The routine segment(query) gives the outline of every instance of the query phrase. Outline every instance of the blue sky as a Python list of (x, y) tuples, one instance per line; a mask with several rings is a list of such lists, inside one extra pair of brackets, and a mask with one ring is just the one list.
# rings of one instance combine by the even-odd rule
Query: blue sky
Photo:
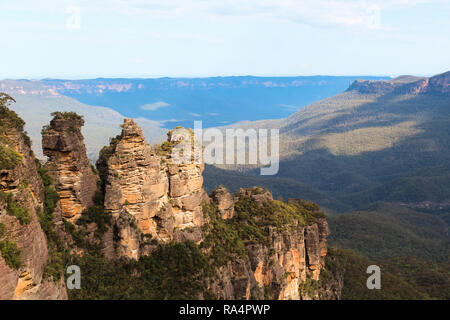
[(301, 75), (396, 75), (405, 74), (430, 75), (450, 70), (450, 1), (402, 0), (374, 0), (370, 1), (350, 0), (163, 0), (66, 0), (16, 1), (0, 0), (0, 36), (2, 40), (0, 78), (63, 78), (128, 77), (262, 75), (266, 76)]

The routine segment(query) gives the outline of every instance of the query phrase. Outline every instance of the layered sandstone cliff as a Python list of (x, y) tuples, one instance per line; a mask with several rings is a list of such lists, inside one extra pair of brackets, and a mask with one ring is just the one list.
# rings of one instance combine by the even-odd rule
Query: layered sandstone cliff
[(136, 259), (142, 254), (148, 253), (148, 244), (152, 241), (161, 242), (191, 240), (200, 241), (201, 235), (199, 227), (203, 224), (201, 202), (206, 197), (203, 188), (203, 163), (190, 162), (177, 164), (172, 158), (170, 149), (179, 142), (174, 135), (169, 135), (169, 140), (160, 147), (154, 149), (146, 143), (141, 129), (132, 119), (125, 119), (121, 135), (112, 141), (110, 146), (105, 148), (99, 158), (99, 167), (105, 186), (105, 209), (112, 215), (119, 240), (119, 255), (125, 256)]
[[(318, 209), (308, 202), (300, 200), (291, 200), (289, 204), (285, 204), (286, 208), (297, 210), (301, 219), (301, 211), (306, 209), (313, 219), (306, 222), (300, 219), (294, 219), (281, 228), (272, 223), (260, 228), (267, 233), (267, 240), (262, 243), (254, 243), (254, 241), (246, 241), (246, 255), (231, 260), (217, 272), (218, 278), (212, 281), (210, 289), (215, 297), (219, 299), (279, 299), (283, 300), (318, 299), (322, 289), (317, 285), (313, 289), (306, 287), (312, 283), (318, 283), (326, 254), (326, 241), (329, 231), (327, 223)], [(274, 201), (271, 193), (258, 187), (243, 189), (233, 198), (233, 206), (237, 204), (235, 211), (238, 220), (240, 215), (246, 215), (253, 212), (244, 212), (239, 202), (247, 198), (251, 202), (257, 211), (267, 205), (271, 205)], [(229, 208), (229, 194), (225, 188), (221, 187), (213, 193), (213, 198), (223, 218), (228, 219), (228, 214), (223, 215), (224, 207)]]
[(48, 260), (47, 240), (38, 220), (37, 213), (43, 209), (44, 195), (44, 189), (41, 179), (37, 173), (34, 155), (30, 147), (29, 138), (23, 133), (23, 122), (11, 111), (7, 110), (4, 106), (0, 106), (0, 145), (4, 150), (8, 150), (16, 153), (17, 157), (15, 163), (8, 159), (7, 166), (0, 166), (0, 299), (67, 299), (67, 294), (63, 281), (56, 282), (44, 277), (44, 269)]
[(349, 86), (348, 91), (355, 90), (361, 93), (372, 94), (385, 94), (393, 92), (400, 94), (408, 94), (415, 95), (427, 93), (444, 94), (450, 92), (450, 71), (428, 78), (426, 77), (402, 76), (388, 81), (364, 80), (356, 80)]
[(62, 113), (56, 112), (49, 126), (44, 127), (42, 134), (42, 143), (44, 155), (48, 157), (45, 167), (48, 171), (55, 184), (55, 188), (59, 195), (60, 201), (61, 215), (68, 220), (73, 222), (80, 218), (82, 212), (93, 205), (93, 197), (97, 188), (97, 177), (92, 171), (89, 159), (87, 158), (83, 135), (81, 131), (84, 121), (81, 117), (73, 113)]

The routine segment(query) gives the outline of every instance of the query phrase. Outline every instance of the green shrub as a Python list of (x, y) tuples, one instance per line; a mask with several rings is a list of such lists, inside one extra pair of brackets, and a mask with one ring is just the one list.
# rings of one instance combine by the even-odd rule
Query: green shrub
[(315, 280), (308, 277), (307, 276), (306, 280), (301, 283), (299, 287), (299, 291), (300, 295), (305, 295), (305, 294), (312, 298), (316, 295), (321, 287), (320, 285), (320, 281), (319, 280)]
[(50, 176), (48, 174), (47, 170), (40, 165), (39, 161), (36, 161), (36, 166), (37, 164), (38, 170), (37, 168), (38, 173), (40, 176), (44, 185), (45, 186), (49, 186), (52, 184), (52, 180)]
[(16, 101), (12, 98), (12, 97), (5, 93), (0, 93), (0, 117), (1, 123), (6, 123), (6, 122), (10, 125), (22, 131), (25, 124), (25, 123), (17, 114), (17, 113), (12, 110), (11, 111), (8, 107), (11, 103)]
[(82, 257), (75, 257), (71, 263), (79, 265), (83, 272), (83, 278), (81, 290), (69, 290), (69, 299), (140, 299), (155, 299), (159, 300), (180, 299), (194, 299), (205, 291), (205, 279), (212, 274), (208, 259), (196, 244), (192, 242), (184, 242), (182, 243), (170, 243), (158, 246), (150, 256), (143, 256), (137, 261), (124, 259), (109, 261), (97, 254), (89, 254)]
[(83, 118), (83, 116), (78, 114), (74, 112), (60, 112), (59, 111), (51, 113), (51, 116), (56, 117), (61, 117), (67, 120), (82, 120)]
[(18, 153), (12, 148), (6, 145), (1, 145), (0, 143), (0, 170), (10, 170), (15, 168), (22, 160), (22, 156)]
[(63, 275), (65, 265), (68, 260), (70, 255), (65, 248), (65, 246), (55, 231), (53, 220), (53, 214), (60, 196), (54, 189), (52, 180), (46, 169), (41, 167), (39, 161), (36, 161), (37, 170), (42, 180), (45, 189), (44, 210), (37, 210), (37, 214), (41, 227), (47, 236), (49, 256), (46, 264), (44, 268), (44, 273), (43, 277), (51, 279), (56, 282), (60, 280)]
[(101, 183), (101, 189), (102, 193), (105, 193), (105, 186), (107, 178), (109, 172), (108, 168), (108, 164), (107, 164), (109, 159), (114, 153), (117, 144), (121, 139), (121, 135), (117, 135), (116, 137), (110, 138), (110, 144), (109, 146), (105, 146), (101, 149), (99, 153), (99, 157), (96, 163), (96, 168), (97, 168)]
[(46, 264), (44, 268), (44, 273), (43, 277), (46, 278), (50, 278), (54, 281), (56, 282), (60, 280), (63, 275), (65, 264), (66, 259), (65, 252), (61, 252), (56, 250), (52, 250), (49, 252), (49, 256)]
[(23, 135), (24, 142), (26, 146), (30, 147), (32, 146), (32, 142), (30, 137), (29, 137), (27, 132), (25, 131)]
[(2, 223), (0, 223), (0, 238), (5, 234), (6, 230), (6, 226)]
[(210, 257), (215, 265), (219, 266), (224, 265), (235, 256), (244, 256), (247, 252), (244, 242), (241, 238), (239, 232), (231, 221), (221, 219), (218, 212), (217, 206), (214, 204), (203, 203), (203, 211), (209, 218), (209, 223), (204, 226), (203, 230), (206, 235), (204, 240), (201, 245), (202, 248), (210, 251)]
[(83, 211), (81, 217), (77, 220), (76, 225), (87, 225), (91, 223), (95, 223), (97, 225), (97, 229), (96, 233), (99, 238), (108, 230), (108, 226), (111, 220), (111, 216), (105, 211), (103, 206), (95, 205)]
[(91, 171), (96, 175), (100, 174), (99, 173), (95, 166), (92, 164), (89, 166), (91, 167)]
[(16, 217), (22, 225), (27, 224), (31, 221), (31, 215), (27, 209), (20, 206), (17, 202), (13, 201), (11, 201), (8, 205), (8, 213)]
[[(238, 200), (235, 204), (235, 214), (233, 218), (225, 220), (221, 218), (216, 205), (214, 204), (203, 203), (203, 214), (209, 218), (209, 223), (203, 227), (203, 231), (205, 238), (201, 245), (202, 248), (210, 252), (210, 257), (215, 265), (221, 266), (237, 256), (243, 256), (247, 254), (246, 245), (255, 244), (270, 245), (269, 240), (269, 228), (276, 227), (280, 232), (299, 225), (306, 225), (312, 223), (318, 218), (324, 216), (317, 205), (309, 201), (297, 200), (291, 200), (289, 204), (278, 200), (267, 201), (259, 203), (247, 195), (239, 194)], [(265, 191), (261, 188), (255, 189), (257, 194), (261, 194)]]
[(27, 209), (22, 207), (14, 200), (12, 194), (10, 193), (6, 193), (2, 191), (0, 191), (0, 199), (7, 203), (7, 213), (12, 216), (15, 216), (19, 221), (21, 225), (28, 224), (31, 220), (31, 215)]
[(22, 251), (18, 247), (16, 243), (11, 241), (1, 241), (0, 244), (0, 251), (3, 258), (8, 266), (13, 269), (17, 269), (21, 267), (22, 263), (20, 257)]
[(53, 247), (59, 243), (59, 239), (54, 230), (53, 217), (53, 213), (59, 200), (59, 195), (55, 190), (52, 185), (52, 180), (48, 174), (46, 169), (40, 167), (40, 163), (36, 162), (38, 168), (37, 170), (41, 178), (44, 185), (45, 194), (44, 205), (44, 211), (38, 210), (37, 209), (37, 213), (40, 224), (47, 237), (49, 241), (49, 248)]

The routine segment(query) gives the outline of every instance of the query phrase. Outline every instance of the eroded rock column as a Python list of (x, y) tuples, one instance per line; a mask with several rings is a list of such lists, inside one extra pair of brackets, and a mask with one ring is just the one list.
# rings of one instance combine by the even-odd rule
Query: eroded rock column
[(42, 143), (44, 155), (48, 157), (45, 167), (48, 171), (54, 182), (56, 190), (60, 197), (61, 214), (65, 218), (73, 222), (78, 219), (83, 211), (93, 205), (93, 197), (97, 188), (97, 177), (92, 171), (90, 162), (87, 157), (81, 128), (84, 124), (84, 120), (79, 116), (74, 113), (62, 113), (56, 112), (49, 125), (44, 127), (42, 133)]
[(141, 129), (132, 119), (125, 119), (122, 128), (122, 134), (108, 147), (111, 152), (100, 156), (108, 159), (101, 159), (101, 163), (106, 163), (105, 176), (105, 208), (113, 217), (116, 226), (115, 230), (119, 239), (119, 254), (125, 256), (136, 259), (142, 254), (148, 253), (148, 246), (151, 241), (161, 242), (191, 240), (200, 241), (201, 235), (199, 228), (203, 223), (203, 218), (201, 202), (205, 195), (203, 188), (203, 163), (186, 163), (178, 164), (171, 158), (171, 149), (176, 143), (169, 134), (169, 140), (159, 147), (154, 149), (146, 143)]

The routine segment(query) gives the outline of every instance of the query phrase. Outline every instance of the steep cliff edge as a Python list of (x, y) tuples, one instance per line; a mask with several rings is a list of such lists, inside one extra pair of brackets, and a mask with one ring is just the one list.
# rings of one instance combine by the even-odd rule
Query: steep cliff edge
[(0, 212), (0, 299), (66, 299), (67, 295), (63, 281), (52, 281), (44, 275), (44, 270), (48, 260), (47, 240), (38, 220), (38, 214), (43, 210), (44, 202), (44, 187), (36, 169), (36, 165), (34, 155), (30, 147), (30, 141), (23, 130), (24, 122), (12, 111), (7, 108), (7, 104), (13, 100), (4, 94), (0, 94)]
[(74, 222), (80, 218), (83, 211), (93, 205), (93, 198), (97, 188), (97, 178), (92, 171), (89, 159), (87, 157), (84, 139), (81, 133), (81, 128), (84, 124), (84, 120), (75, 113), (65, 112), (66, 113), (54, 112), (54, 116), (49, 125), (44, 127), (42, 131), (42, 143), (44, 155), (48, 157), (45, 167), (55, 184), (55, 188), (60, 198), (61, 215), (69, 221)]
[(415, 95), (425, 93), (432, 93), (445, 94), (450, 92), (450, 71), (427, 78), (425, 77), (401, 76), (388, 81), (364, 80), (356, 80), (352, 82), (347, 91), (354, 90), (361, 93), (372, 94), (385, 94), (394, 92), (399, 93)]
[[(259, 187), (240, 190), (233, 198), (234, 216), (222, 221), (223, 211), (220, 206), (224, 201), (229, 204), (229, 194), (222, 186), (219, 192), (213, 192), (214, 203), (206, 206), (212, 222), (211, 230), (205, 241), (205, 248), (211, 248), (215, 261), (219, 263), (217, 278), (212, 281), (209, 287), (210, 293), (217, 299), (279, 299), (283, 300), (314, 299), (322, 298), (324, 294), (323, 284), (319, 282), (326, 254), (326, 241), (329, 231), (324, 215), (315, 204), (303, 200), (291, 199), (287, 202), (273, 200), (271, 192)], [(229, 236), (234, 231), (236, 237), (233, 241)], [(234, 249), (225, 247), (230, 244)], [(222, 259), (224, 255), (228, 255), (227, 259)], [(224, 245), (223, 252), (219, 249)], [(336, 296), (328, 298), (339, 298)]]

